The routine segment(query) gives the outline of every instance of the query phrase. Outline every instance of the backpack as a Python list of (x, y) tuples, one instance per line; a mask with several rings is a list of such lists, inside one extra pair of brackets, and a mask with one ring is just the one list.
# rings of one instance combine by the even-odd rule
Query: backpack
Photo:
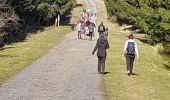
[(134, 42), (128, 42), (127, 49), (127, 54), (132, 55), (134, 55), (135, 51), (135, 46)]
[(103, 31), (102, 32), (104, 31), (104, 26), (102, 25), (99, 26), (99, 31)]

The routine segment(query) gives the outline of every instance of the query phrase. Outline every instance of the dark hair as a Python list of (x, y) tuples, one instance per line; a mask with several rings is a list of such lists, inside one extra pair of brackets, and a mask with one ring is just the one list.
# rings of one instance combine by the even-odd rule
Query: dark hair
[(134, 37), (133, 33), (132, 35), (131, 33), (128, 37), (129, 39), (133, 39)]

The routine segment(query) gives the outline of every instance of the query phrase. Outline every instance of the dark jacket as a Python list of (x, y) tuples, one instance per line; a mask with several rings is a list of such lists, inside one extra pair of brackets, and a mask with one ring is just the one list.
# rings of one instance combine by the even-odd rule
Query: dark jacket
[(97, 56), (102, 57), (103, 57), (107, 56), (106, 49), (110, 48), (109, 47), (109, 46), (107, 38), (106, 39), (104, 35), (101, 35), (97, 41), (96, 45), (92, 53), (93, 55), (97, 49), (98, 51), (97, 52)]
[[(101, 23), (98, 27), (98, 32), (105, 32), (105, 30), (106, 30), (104, 25), (102, 24)], [(103, 26), (103, 31), (100, 30), (100, 26)]]

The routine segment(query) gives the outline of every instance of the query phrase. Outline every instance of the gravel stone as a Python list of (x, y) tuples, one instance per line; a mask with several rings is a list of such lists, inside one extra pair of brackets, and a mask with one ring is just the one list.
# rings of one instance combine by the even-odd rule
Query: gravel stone
[[(95, 45), (98, 36), (94, 37), (93, 41), (77, 39), (77, 32), (71, 32), (65, 36), (61, 42), (52, 49), (45, 55), (30, 65), (1, 86), (0, 89), (0, 100), (104, 100), (103, 90), (102, 85), (102, 75), (98, 75), (97, 72), (97, 57), (92, 55), (91, 53)], [(90, 1), (88, 0), (84, 0), (88, 2)], [(93, 1), (93, 5), (94, 5), (94, 1), (92, 0)]]

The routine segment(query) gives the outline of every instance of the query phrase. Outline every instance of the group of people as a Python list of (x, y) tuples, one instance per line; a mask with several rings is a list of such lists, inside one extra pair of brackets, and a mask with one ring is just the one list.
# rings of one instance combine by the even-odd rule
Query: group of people
[(91, 16), (93, 16), (93, 13), (90, 13), (90, 11), (86, 11), (86, 9), (83, 9), (80, 14), (80, 18), (78, 22), (77, 28), (78, 32), (78, 39), (87, 39), (89, 37), (90, 40), (92, 40), (92, 38), (94, 35), (96, 28), (96, 27), (95, 23), (91, 21), (91, 19), (92, 21)]
[[(109, 49), (109, 43), (107, 39), (108, 32), (106, 35), (106, 30), (107, 30), (104, 25), (102, 21), (101, 23), (98, 27), (99, 38), (98, 39), (94, 49), (92, 52), (93, 56), (96, 51), (97, 51), (98, 63), (98, 74), (105, 74), (105, 64), (107, 53), (107, 49)], [(92, 40), (92, 38), (94, 35), (96, 28), (96, 26), (94, 22), (90, 21), (91, 20), (91, 16), (93, 16), (94, 15), (84, 9), (83, 9), (81, 13), (80, 14), (80, 20), (79, 18), (77, 27), (78, 33), (78, 39), (87, 39), (88, 35), (89, 37), (89, 39)], [(138, 47), (137, 48), (137, 43), (133, 40), (134, 36), (135, 35), (131, 34), (127, 37), (130, 38), (125, 42), (124, 49), (124, 55), (126, 59), (127, 73), (129, 76), (134, 74), (133, 71), (133, 66), (134, 60), (136, 57), (139, 58)]]
[(94, 35), (96, 27), (95, 23), (89, 21), (83, 22), (85, 21), (81, 21), (78, 25), (77, 28), (78, 26), (78, 39), (87, 39), (89, 37), (90, 40), (92, 40), (92, 38)]
[[(127, 37), (130, 38), (125, 42), (124, 49), (124, 55), (126, 59), (127, 73), (130, 77), (130, 75), (136, 75), (133, 72), (133, 65), (135, 57), (139, 58), (138, 47), (137, 48), (137, 43), (133, 40), (134, 36), (135, 35), (131, 34)], [(99, 50), (97, 51), (98, 63), (98, 74), (105, 74), (105, 65), (106, 55), (107, 57), (106, 49), (109, 49), (109, 44), (107, 39), (103, 33), (104, 32), (100, 32), (100, 35), (98, 39), (95, 47), (92, 53), (94, 56), (94, 52), (95, 54), (96, 50)]]
[[(130, 75), (136, 75), (133, 72), (133, 65), (135, 57), (139, 58), (138, 47), (137, 48), (137, 43), (133, 40), (134, 36), (135, 35), (131, 34), (127, 37), (130, 39), (126, 40), (124, 47), (124, 55), (126, 59), (127, 73), (130, 77)], [(95, 47), (92, 53), (94, 56), (94, 52), (95, 54), (96, 50), (99, 50), (97, 51), (98, 63), (98, 73), (101, 74), (105, 74), (105, 65), (106, 55), (107, 57), (106, 49), (109, 49), (109, 44), (107, 39), (103, 33), (104, 32), (100, 32), (100, 35), (98, 39)]]

